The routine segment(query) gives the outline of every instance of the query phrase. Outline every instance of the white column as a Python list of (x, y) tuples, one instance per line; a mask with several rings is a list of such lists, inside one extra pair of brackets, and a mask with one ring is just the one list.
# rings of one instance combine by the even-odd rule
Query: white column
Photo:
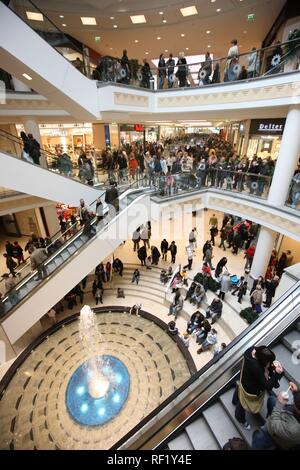
[[(35, 139), (40, 143), (40, 144), (42, 148), (42, 141), (38, 123), (33, 117), (23, 118), (23, 123), (26, 135), (27, 134), (32, 134)], [(47, 168), (47, 165), (46, 160), (43, 154), (41, 154), (40, 160), (40, 164), (43, 168)]]
[(250, 274), (250, 279), (257, 279), (260, 275), (264, 276), (266, 272), (272, 251), (273, 250), (277, 234), (269, 229), (265, 228), (266, 227), (261, 227), (255, 252), (251, 269)]
[(300, 151), (300, 106), (290, 106), (288, 113), (285, 127), (280, 148), (280, 150), (272, 180), (268, 198), (269, 203), (275, 206), (284, 206), (287, 199), (288, 194), (292, 178), (297, 165)]

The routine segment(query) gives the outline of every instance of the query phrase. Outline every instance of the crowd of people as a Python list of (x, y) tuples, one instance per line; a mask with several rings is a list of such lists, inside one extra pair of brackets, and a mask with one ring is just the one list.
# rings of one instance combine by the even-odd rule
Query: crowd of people
[[(174, 55), (170, 52), (167, 58), (162, 52), (158, 60), (157, 67), (150, 65), (147, 57), (143, 58), (142, 65), (139, 65), (136, 60), (130, 60), (126, 49), (124, 49), (121, 59), (108, 56), (101, 57), (97, 66), (93, 71), (92, 78), (99, 81), (106, 82), (108, 81), (122, 83), (127, 85), (132, 84), (137, 84), (144, 88), (150, 88), (154, 89), (154, 75), (157, 75), (157, 89), (163, 89), (166, 85), (169, 89), (173, 88), (177, 80), (179, 88), (194, 86), (195, 82), (190, 73), (189, 65), (185, 57), (184, 52), (179, 52), (178, 57), (175, 62)], [(198, 86), (230, 81), (251, 79), (257, 77), (262, 73), (271, 74), (279, 73), (283, 71), (284, 59), (284, 53), (280, 42), (276, 41), (273, 47), (263, 50), (257, 50), (254, 46), (248, 54), (241, 54), (239, 48), (237, 39), (233, 39), (230, 43), (230, 47), (225, 58), (213, 60), (210, 51), (206, 52), (204, 61), (199, 64), (198, 77)], [(82, 63), (78, 57), (74, 63), (75, 67), (82, 71)]]

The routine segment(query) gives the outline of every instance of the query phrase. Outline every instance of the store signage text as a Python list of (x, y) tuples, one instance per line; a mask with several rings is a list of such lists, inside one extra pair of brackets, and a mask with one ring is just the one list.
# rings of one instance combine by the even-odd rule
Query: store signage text
[(251, 120), (250, 133), (250, 135), (259, 134), (275, 134), (279, 135), (283, 134), (284, 129), (285, 125), (285, 119), (277, 119), (261, 120), (255, 119), (257, 120)]

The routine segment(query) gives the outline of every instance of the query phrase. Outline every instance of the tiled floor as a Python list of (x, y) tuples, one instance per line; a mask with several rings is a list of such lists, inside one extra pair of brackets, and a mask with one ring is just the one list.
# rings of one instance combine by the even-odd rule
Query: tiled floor
[(114, 356), (121, 360), (127, 368), (130, 376), (130, 391), (124, 406), (117, 416), (102, 426), (89, 427), (78, 424), (69, 416), (65, 404), (65, 395), (68, 382), (73, 373), (87, 358), (88, 353), (79, 337), (78, 320), (60, 329), (48, 338), (30, 354), (13, 378), (0, 403), (0, 449), (26, 449), (107, 449), (137, 424), (191, 376), (184, 357), (171, 337), (152, 321), (124, 313), (100, 313), (97, 317), (98, 329), (103, 341), (97, 350), (97, 355), (106, 354)]

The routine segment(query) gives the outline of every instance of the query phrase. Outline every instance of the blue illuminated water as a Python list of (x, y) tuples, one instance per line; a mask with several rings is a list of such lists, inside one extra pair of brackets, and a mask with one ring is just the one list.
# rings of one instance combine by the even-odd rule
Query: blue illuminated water
[(109, 388), (105, 396), (96, 399), (90, 396), (88, 389), (88, 361), (82, 364), (72, 375), (68, 383), (66, 393), (66, 406), (69, 414), (74, 420), (80, 424), (88, 426), (93, 426), (102, 425), (112, 419), (120, 412), (126, 401), (128, 396), (130, 384), (130, 379), (128, 371), (123, 362), (113, 356), (107, 355), (97, 357), (99, 364), (105, 364), (101, 369), (102, 373), (109, 378), (110, 384)]

